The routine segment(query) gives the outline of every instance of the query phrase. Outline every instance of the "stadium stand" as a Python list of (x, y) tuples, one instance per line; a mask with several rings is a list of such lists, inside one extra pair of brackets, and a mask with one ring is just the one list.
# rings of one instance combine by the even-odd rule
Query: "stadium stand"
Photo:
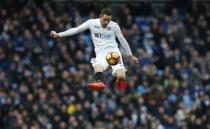
[[(147, 1), (133, 2), (98, 2), (89, 2), (49, 1), (39, 0), (6, 0), (0, 2), (0, 128), (3, 129), (210, 129), (210, 3), (206, 1), (198, 2), (183, 1), (151, 2)], [(128, 88), (123, 91), (119, 91), (116, 86), (111, 85), (112, 76), (110, 72), (106, 72), (107, 84), (111, 84), (104, 91), (91, 91), (84, 88), (85, 84), (93, 79), (93, 71), (90, 63), (90, 58), (94, 55), (93, 51), (91, 38), (88, 31), (71, 37), (54, 40), (49, 37), (50, 30), (62, 31), (68, 28), (77, 26), (88, 19), (98, 17), (100, 9), (105, 6), (114, 9), (113, 20), (119, 23), (124, 35), (129, 42), (134, 53), (140, 60), (140, 65), (135, 65), (124, 59), (127, 70), (127, 78)]]

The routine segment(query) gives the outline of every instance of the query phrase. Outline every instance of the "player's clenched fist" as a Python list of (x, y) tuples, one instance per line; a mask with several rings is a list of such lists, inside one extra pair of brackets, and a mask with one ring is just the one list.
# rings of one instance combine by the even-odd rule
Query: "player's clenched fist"
[(129, 54), (128, 59), (130, 59), (133, 63), (138, 64), (139, 62), (138, 58), (132, 55), (130, 55)]
[(60, 36), (57, 32), (53, 31), (51, 31), (50, 34), (51, 37), (54, 38), (60, 38)]

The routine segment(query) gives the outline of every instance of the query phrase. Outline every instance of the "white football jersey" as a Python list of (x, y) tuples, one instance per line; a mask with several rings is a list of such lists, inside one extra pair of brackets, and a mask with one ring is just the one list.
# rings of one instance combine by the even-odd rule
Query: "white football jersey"
[(119, 28), (117, 24), (115, 22), (111, 21), (109, 23), (106, 28), (104, 28), (101, 26), (100, 19), (93, 19), (88, 21), (90, 30), (94, 45), (96, 50), (102, 48), (111, 46), (116, 47), (118, 47), (118, 44), (116, 42), (116, 35), (117, 31), (118, 31), (120, 30), (116, 30)]
[(123, 36), (121, 32), (120, 28), (118, 24), (112, 21), (110, 21), (106, 28), (103, 28), (101, 25), (99, 17), (98, 19), (91, 19), (85, 22), (79, 26), (75, 28), (72, 28), (66, 31), (60, 33), (58, 34), (62, 37), (73, 35), (78, 33), (87, 29), (90, 29), (91, 34), (95, 49), (96, 53), (97, 52), (104, 49), (104, 48), (111, 47), (118, 47), (118, 45), (116, 41), (116, 37), (118, 38), (125, 51), (125, 54), (128, 55), (132, 55), (130, 48), (127, 42)]

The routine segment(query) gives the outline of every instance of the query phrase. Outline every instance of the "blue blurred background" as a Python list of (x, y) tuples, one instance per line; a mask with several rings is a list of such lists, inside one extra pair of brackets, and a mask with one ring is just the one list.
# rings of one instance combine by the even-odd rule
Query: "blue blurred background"
[[(66, 0), (0, 0), (0, 128), (3, 129), (210, 129), (210, 2), (207, 0), (200, 1), (196, 0), (192, 1), (188, 0), (184, 1), (180, 0), (116, 0), (110, 1), (96, 0), (92, 1)], [(101, 9), (108, 6), (113, 12), (113, 20), (119, 24), (124, 35), (130, 45), (134, 55), (138, 57), (141, 63), (137, 65), (133, 64), (124, 57), (124, 62), (127, 69), (127, 80), (128, 86), (126, 90), (120, 91), (116, 86), (111, 84), (112, 76), (110, 70), (106, 71), (105, 75), (108, 86), (104, 91), (91, 91), (84, 88), (85, 84), (93, 79), (94, 72), (89, 62), (94, 55), (91, 37), (89, 31), (86, 31), (77, 35), (65, 38), (54, 40), (49, 37), (49, 31), (54, 30), (60, 32), (72, 27), (76, 27), (88, 19), (98, 17)]]

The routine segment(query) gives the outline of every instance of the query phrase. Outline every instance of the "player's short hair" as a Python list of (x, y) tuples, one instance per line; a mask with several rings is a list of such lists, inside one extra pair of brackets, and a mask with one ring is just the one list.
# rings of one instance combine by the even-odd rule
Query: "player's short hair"
[(100, 14), (101, 16), (106, 15), (111, 16), (112, 14), (111, 9), (107, 8), (103, 8), (105, 9), (102, 9)]

